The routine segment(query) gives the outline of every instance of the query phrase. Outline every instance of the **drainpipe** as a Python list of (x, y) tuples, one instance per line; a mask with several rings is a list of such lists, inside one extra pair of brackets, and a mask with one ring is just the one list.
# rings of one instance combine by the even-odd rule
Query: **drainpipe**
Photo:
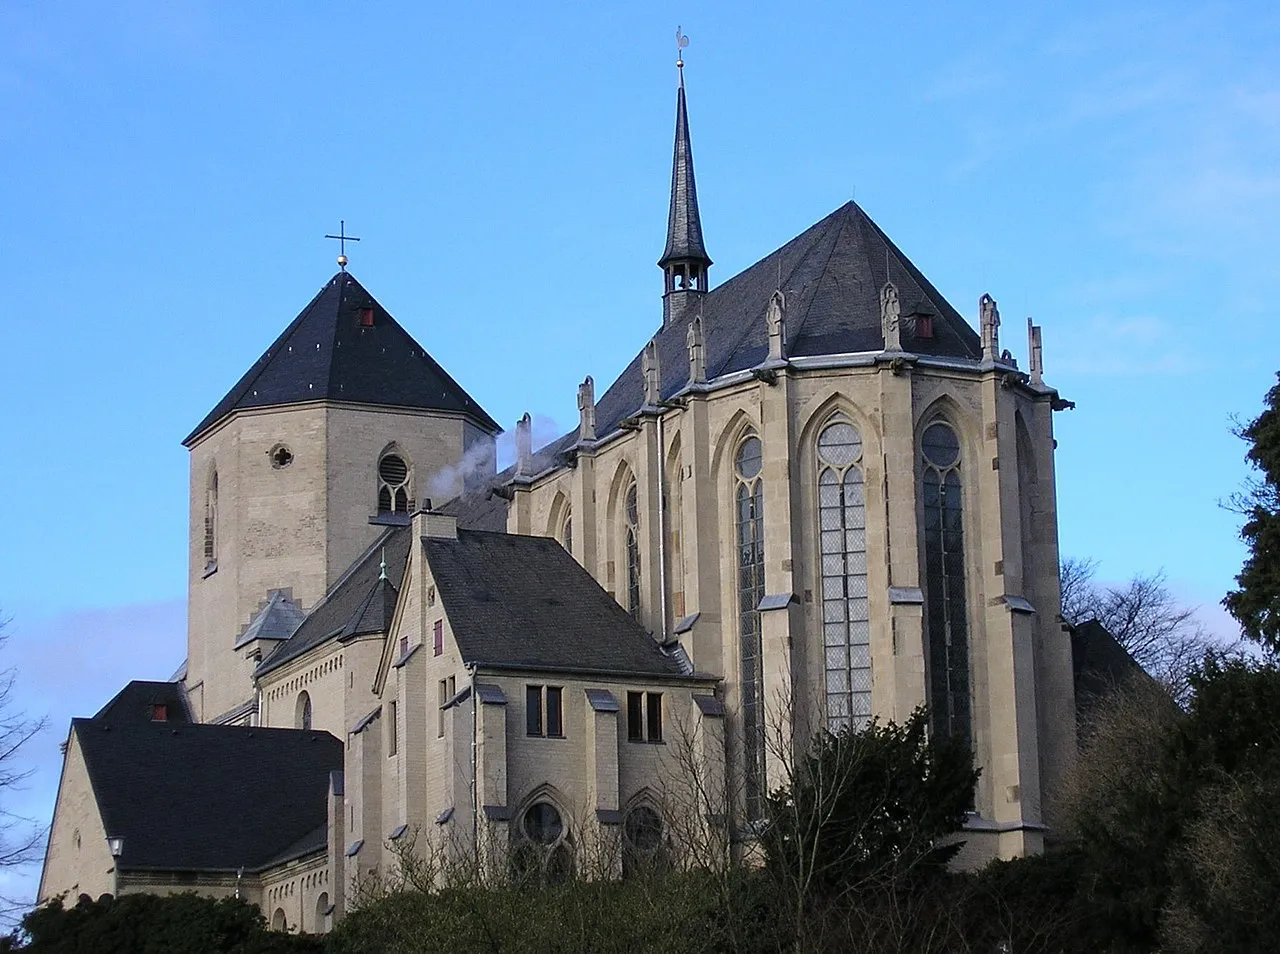
[(665, 544), (667, 516), (666, 511), (665, 438), (664, 413), (659, 413), (657, 420), (658, 454), (657, 468), (658, 490), (658, 528), (659, 532), (658, 549), (658, 558), (660, 593), (660, 644), (667, 643), (668, 625), (668, 598), (666, 548)]
[(480, 812), (478, 786), (478, 708), (476, 670), (476, 664), (468, 664), (472, 708), (471, 721), (471, 772), (470, 787), (473, 824), (473, 853), (477, 869), (479, 864), (479, 816)]

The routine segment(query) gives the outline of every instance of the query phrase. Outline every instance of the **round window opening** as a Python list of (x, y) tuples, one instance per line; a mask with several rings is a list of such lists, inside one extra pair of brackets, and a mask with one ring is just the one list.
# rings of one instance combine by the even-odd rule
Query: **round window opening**
[(405, 482), (408, 474), (408, 467), (403, 458), (395, 454), (388, 454), (379, 461), (379, 476), (384, 483), (394, 487), (401, 485)]
[(745, 440), (740, 446), (737, 457), (737, 470), (739, 477), (745, 480), (752, 480), (761, 472), (762, 464), (762, 448), (760, 440), (753, 436)]
[(273, 468), (280, 469), (287, 467), (292, 463), (294, 456), (288, 447), (282, 444), (277, 444), (269, 453)]
[(841, 421), (830, 425), (823, 430), (818, 440), (818, 451), (820, 459), (825, 463), (836, 468), (843, 468), (858, 460), (861, 454), (861, 441), (858, 432), (850, 423)]
[(934, 423), (925, 430), (922, 440), (922, 449), (925, 457), (931, 464), (940, 469), (945, 469), (954, 465), (959, 457), (959, 445), (955, 432), (949, 425), (942, 423)]
[(641, 806), (632, 810), (626, 817), (624, 828), (625, 837), (632, 846), (640, 851), (651, 852), (657, 849), (661, 843), (663, 828), (661, 819), (657, 812), (646, 806)]
[(526, 836), (535, 843), (546, 846), (556, 844), (563, 832), (563, 824), (560, 814), (555, 807), (545, 802), (539, 802), (531, 807), (525, 814), (523, 826)]

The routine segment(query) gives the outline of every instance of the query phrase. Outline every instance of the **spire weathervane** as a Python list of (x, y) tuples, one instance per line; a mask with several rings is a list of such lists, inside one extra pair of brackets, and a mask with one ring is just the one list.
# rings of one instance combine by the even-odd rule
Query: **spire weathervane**
[(337, 240), (340, 242), (340, 253), (336, 261), (344, 272), (348, 261), (345, 251), (345, 241), (359, 242), (361, 238), (345, 235), (345, 220), (340, 220), (340, 231), (338, 235), (326, 234), (323, 238)]
[(688, 46), (689, 40), (688, 36), (683, 33), (679, 25), (676, 32), (677, 52), (677, 60), (676, 64), (679, 72), (679, 84), (682, 89), (684, 85), (683, 78), (683, 50)]

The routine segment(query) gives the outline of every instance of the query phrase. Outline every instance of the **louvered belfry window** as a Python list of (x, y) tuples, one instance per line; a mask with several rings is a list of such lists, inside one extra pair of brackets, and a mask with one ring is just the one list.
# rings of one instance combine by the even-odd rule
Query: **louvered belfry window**
[(628, 488), (625, 498), (625, 543), (627, 570), (627, 608), (633, 617), (639, 618), (640, 608), (640, 565), (637, 484), (633, 481)]
[(754, 434), (749, 434), (740, 443), (735, 460), (735, 510), (739, 611), (739, 632), (745, 809), (750, 819), (762, 818), (765, 789), (764, 772), (765, 750), (764, 699), (761, 621), (758, 607), (765, 594), (762, 458), (762, 444)]
[(831, 732), (864, 727), (871, 715), (871, 669), (866, 546), (866, 510), (861, 437), (854, 425), (840, 414), (821, 431), (817, 444), (819, 542), (820, 546), (826, 705), (826, 726)]
[(956, 736), (971, 742), (971, 720), (969, 654), (962, 501), (961, 450), (956, 433), (949, 424), (940, 421), (930, 424), (924, 431), (921, 448), (924, 537), (924, 569), (925, 611), (928, 646), (929, 694), (933, 731), (942, 736)]
[(409, 468), (404, 458), (394, 453), (387, 453), (378, 462), (378, 512), (408, 513), (410, 508), (411, 494)]
[(217, 558), (217, 518), (218, 496), (218, 478), (216, 472), (211, 476), (206, 493), (206, 504), (204, 522), (204, 532), (203, 551), (206, 569), (213, 567)]

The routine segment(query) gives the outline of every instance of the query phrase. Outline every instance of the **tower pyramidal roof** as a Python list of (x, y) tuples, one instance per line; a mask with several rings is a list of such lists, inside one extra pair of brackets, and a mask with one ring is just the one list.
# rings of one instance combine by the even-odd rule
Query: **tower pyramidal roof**
[(669, 216), (666, 246), (658, 265), (665, 268), (669, 263), (682, 260), (701, 263), (704, 268), (713, 264), (705, 249), (699, 211), (687, 112), (686, 97), (681, 63), (680, 80), (678, 85), (676, 122)]
[(441, 411), (465, 416), (485, 430), (496, 434), (501, 428), (484, 410), (364, 288), (348, 271), (336, 273), (275, 341), (182, 443), (189, 445), (225, 417), (238, 410), (327, 401)]

